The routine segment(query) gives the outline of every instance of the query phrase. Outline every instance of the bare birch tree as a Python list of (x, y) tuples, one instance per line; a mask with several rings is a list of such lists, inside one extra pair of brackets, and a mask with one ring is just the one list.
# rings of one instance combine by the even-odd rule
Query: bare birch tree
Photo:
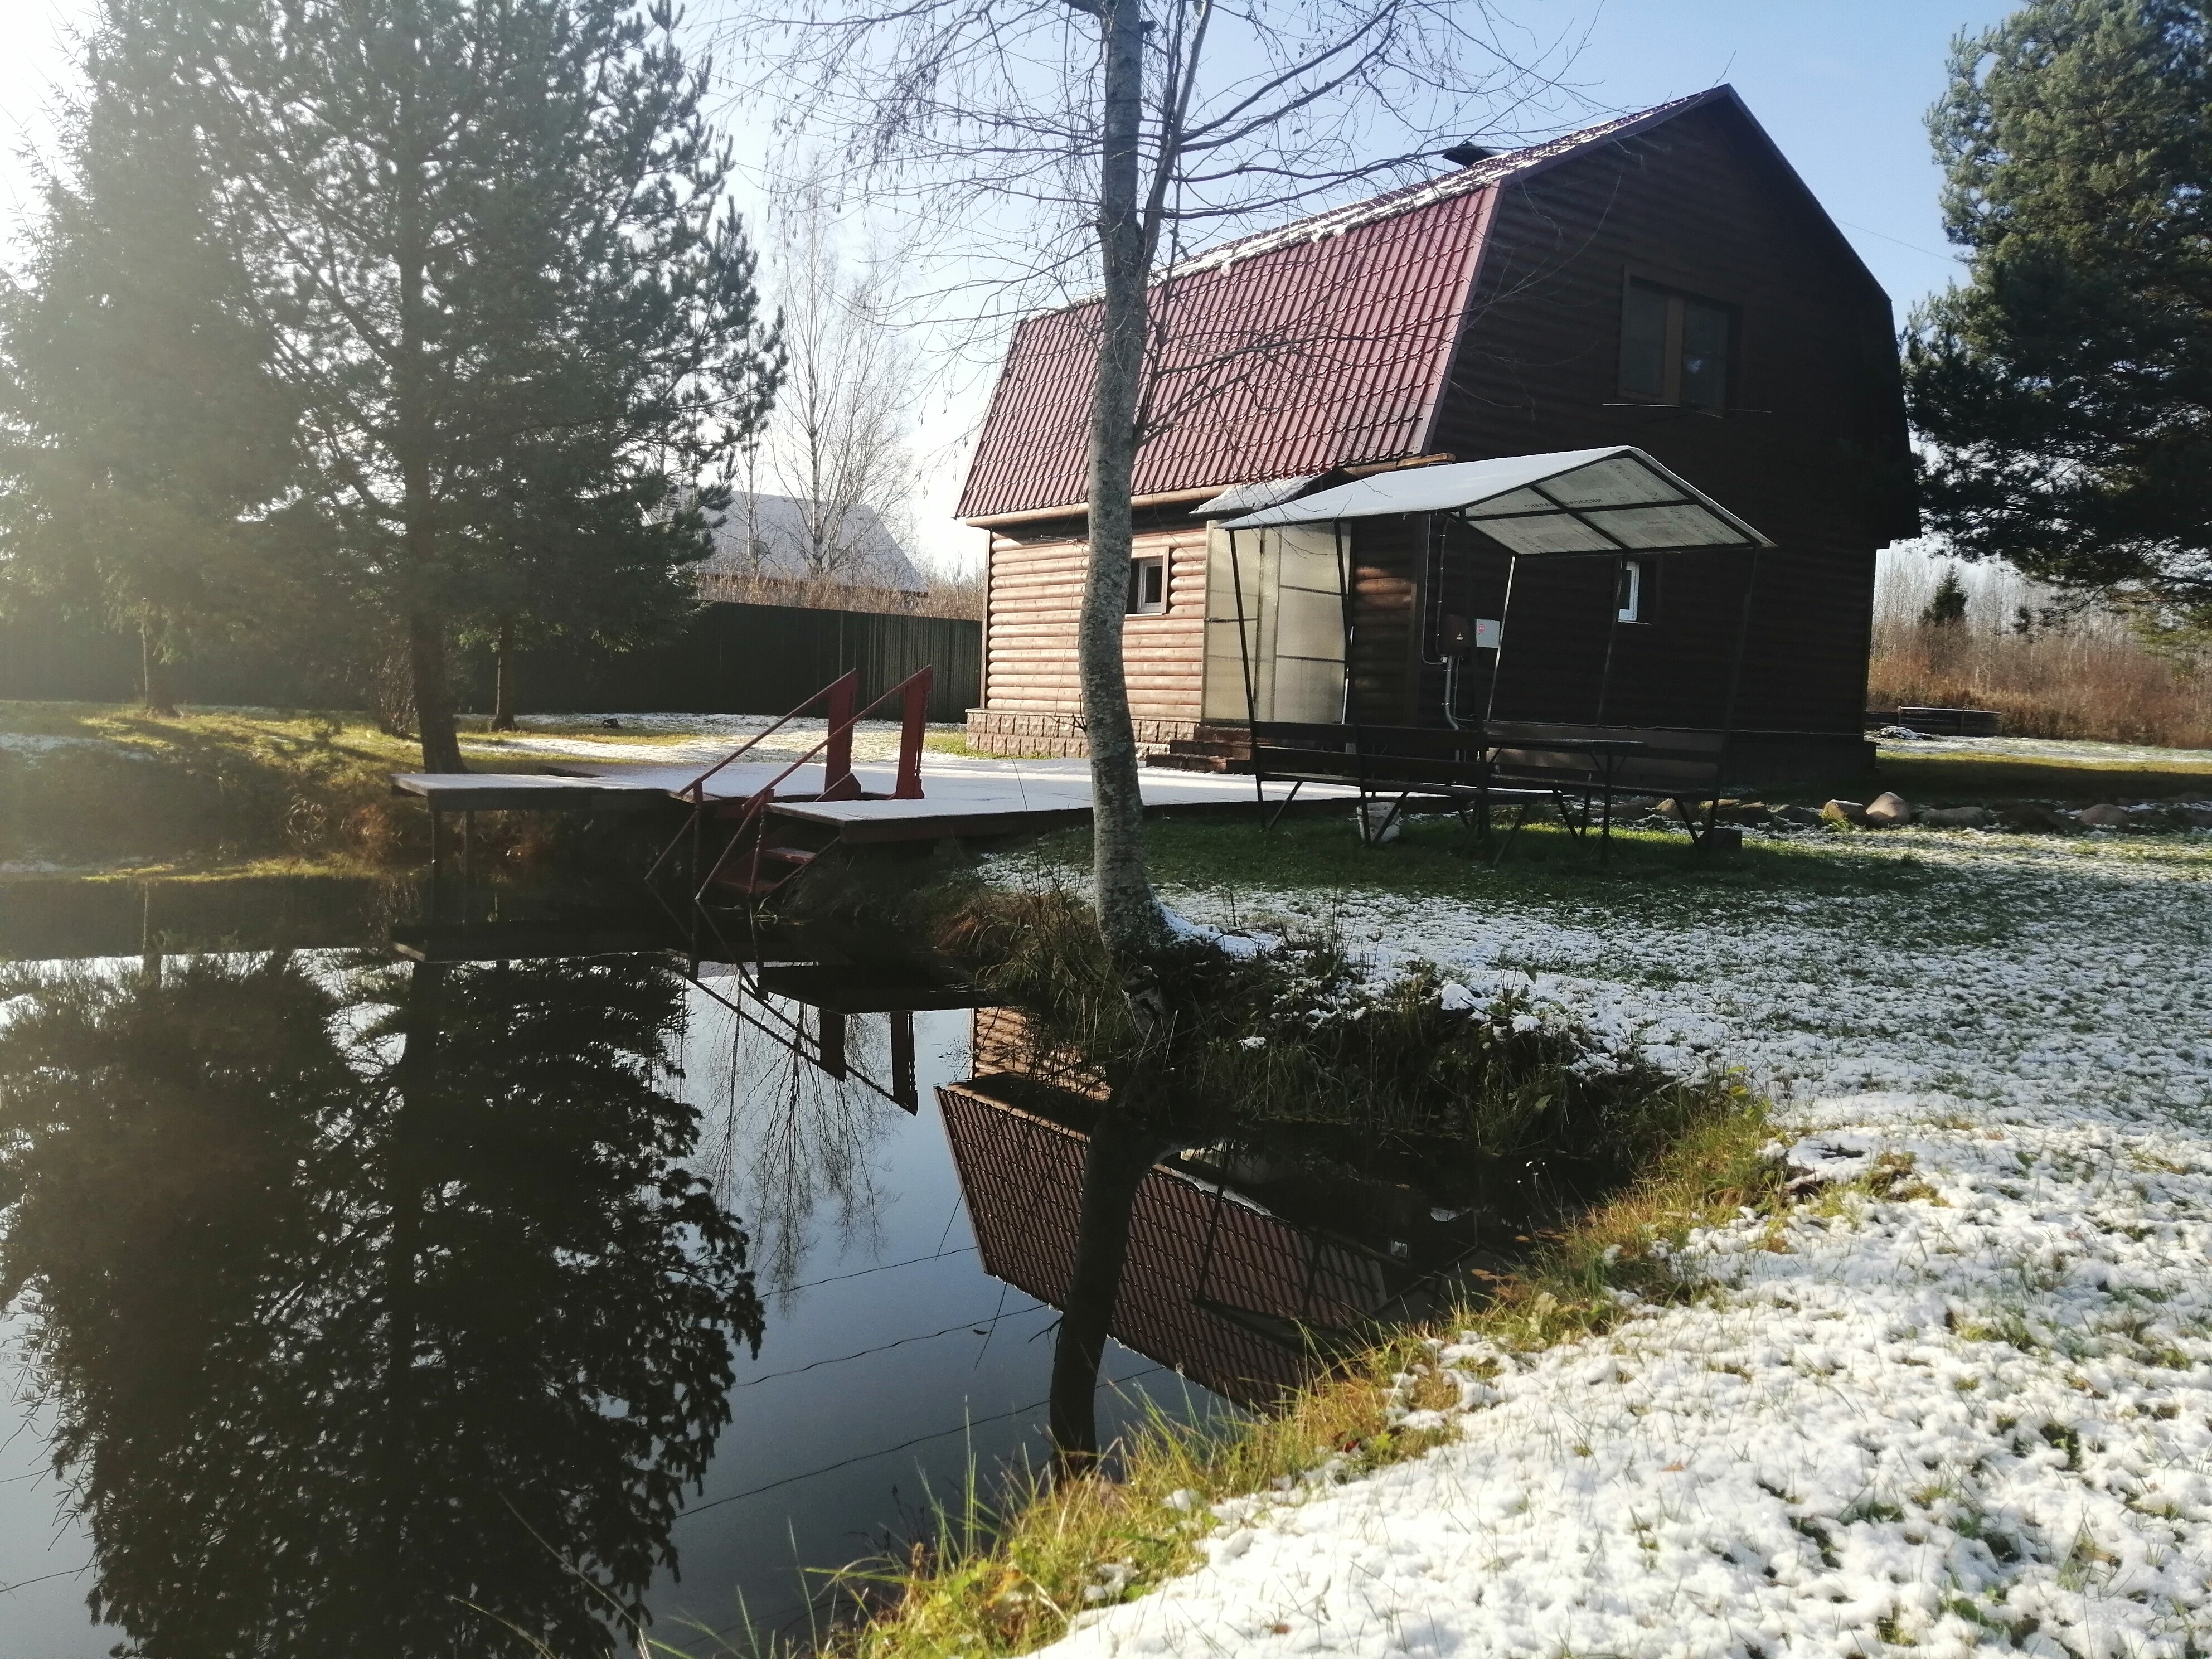
[(1138, 757), (1124, 677), (1121, 633), (1133, 535), (1132, 476), (1147, 429), (1150, 374), (1161, 340), (1152, 284), (1158, 268), (1219, 237), (1430, 171), (1441, 143), (1509, 130), (1553, 82), (1532, 66), (1557, 58), (1556, 47), (1506, 40), (1486, 0), (1254, 0), (1232, 9), (1215, 0), (809, 0), (780, 14), (774, 0), (732, 0), (731, 33), (780, 34), (785, 49), (772, 59), (796, 125), (837, 133), (855, 176), (917, 199), (922, 216), (957, 232), (972, 270), (996, 261), (1002, 288), (1033, 305), (1041, 288), (1097, 295), (1096, 353), (1088, 431), (1089, 568), (1079, 638), (1094, 802), (1094, 898), (1102, 933), (1145, 1018), (1150, 962), (1172, 937), (1146, 866)]
[[(771, 219), (768, 281), (781, 310), (787, 367), (775, 412), (747, 467), (748, 475), (800, 503), (795, 531), (783, 533), (802, 568), (790, 574), (811, 584), (871, 575), (883, 526), (902, 522), (916, 485), (912, 410), (918, 397), (918, 362), (900, 307), (897, 251), (869, 236), (855, 253), (842, 235), (845, 203), (835, 173), (811, 158), (780, 192)], [(756, 558), (770, 534), (748, 515), (739, 519)]]

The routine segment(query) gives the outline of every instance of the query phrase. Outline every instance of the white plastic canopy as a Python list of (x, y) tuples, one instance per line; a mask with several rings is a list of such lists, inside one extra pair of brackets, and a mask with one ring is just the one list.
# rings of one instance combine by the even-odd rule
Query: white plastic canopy
[(1421, 513), (1448, 513), (1459, 517), (1516, 554), (1635, 553), (1734, 547), (1750, 549), (1773, 546), (1763, 534), (1639, 449), (1623, 446), (1411, 468), (1380, 473), (1233, 519), (1224, 526), (1231, 531)]

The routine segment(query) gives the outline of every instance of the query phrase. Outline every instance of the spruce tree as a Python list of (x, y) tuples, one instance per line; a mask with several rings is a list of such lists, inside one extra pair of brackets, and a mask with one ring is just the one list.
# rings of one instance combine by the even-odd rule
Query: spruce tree
[(1907, 379), (1915, 424), (1932, 449), (1923, 507), (1963, 556), (2002, 558), (2041, 580), (2136, 602), (2172, 623), (2212, 625), (2212, 33), (2197, 0), (2032, 0), (1991, 32), (1954, 43), (1949, 92), (1930, 113), (1930, 129), (1948, 173), (1943, 201), (1948, 234), (1967, 252), (1970, 275), (1918, 313), (1907, 347)]

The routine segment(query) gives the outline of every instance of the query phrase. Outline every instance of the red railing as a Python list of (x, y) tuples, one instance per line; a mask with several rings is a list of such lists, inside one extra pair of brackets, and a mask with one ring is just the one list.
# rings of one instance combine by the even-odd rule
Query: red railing
[[(694, 895), (703, 895), (751, 826), (755, 826), (779, 787), (817, 757), (823, 757), (823, 787), (814, 799), (857, 799), (862, 793), (851, 764), (852, 733), (859, 722), (894, 698), (902, 700), (900, 747), (891, 799), (922, 799), (920, 769), (928, 697), (933, 680), (933, 669), (926, 665), (856, 712), (853, 707), (859, 684), (857, 672), (849, 672), (808, 698), (673, 793), (692, 802), (693, 868), (696, 873), (702, 858), (707, 782), (817, 702), (825, 702), (826, 732), (821, 741), (787, 765), (762, 787), (742, 799), (730, 841)], [(684, 837), (679, 831), (647, 873), (649, 880)], [(757, 882), (761, 837), (754, 836), (752, 878)]]

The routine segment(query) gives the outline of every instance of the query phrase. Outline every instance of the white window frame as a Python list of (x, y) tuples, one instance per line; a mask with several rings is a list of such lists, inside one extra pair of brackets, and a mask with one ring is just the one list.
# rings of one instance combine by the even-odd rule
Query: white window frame
[[(1132, 616), (1154, 616), (1166, 614), (1170, 608), (1170, 572), (1167, 556), (1164, 554), (1141, 555), (1132, 556), (1127, 604), (1125, 614)], [(1159, 572), (1158, 603), (1147, 603), (1144, 598), (1146, 566), (1156, 567)]]
[(1622, 561), (1620, 567), (1626, 581), (1626, 593), (1617, 611), (1618, 621), (1626, 623), (1640, 623), (1644, 619), (1642, 615), (1644, 580), (1644, 560), (1632, 558)]

